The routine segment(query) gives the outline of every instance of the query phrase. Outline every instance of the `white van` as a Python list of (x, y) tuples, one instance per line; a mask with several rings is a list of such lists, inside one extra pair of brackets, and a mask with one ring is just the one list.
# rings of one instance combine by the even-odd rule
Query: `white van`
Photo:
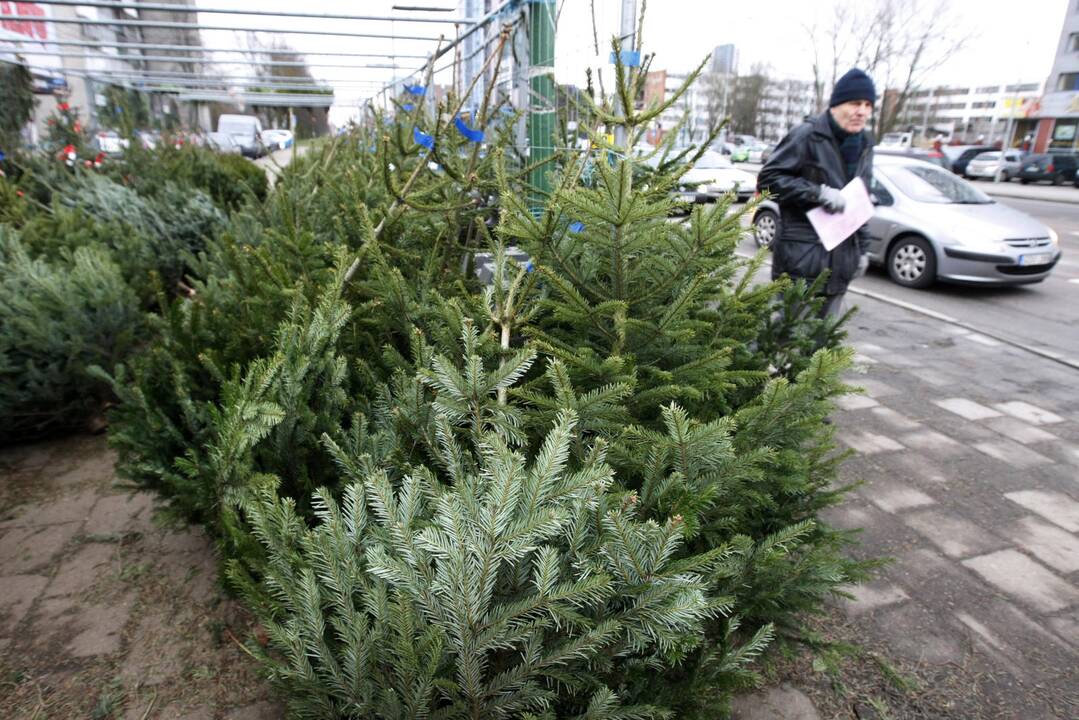
[(913, 147), (913, 133), (909, 132), (891, 132), (885, 133), (877, 145), (882, 148), (909, 149)]
[(261, 157), (267, 153), (261, 138), (262, 128), (260, 121), (256, 116), (249, 115), (221, 114), (218, 119), (217, 132), (230, 136), (244, 156), (254, 158)]

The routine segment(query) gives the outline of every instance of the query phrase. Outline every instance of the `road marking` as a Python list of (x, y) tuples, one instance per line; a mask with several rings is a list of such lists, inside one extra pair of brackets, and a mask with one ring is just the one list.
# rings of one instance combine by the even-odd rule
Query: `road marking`
[(1068, 283), (1077, 284), (1079, 284), (1079, 278), (1074, 278), (1067, 280)]
[[(966, 322), (932, 310), (928, 308), (901, 300), (895, 297), (850, 286), (847, 293), (864, 296), (938, 320), (958, 328), (981, 334), (1010, 346), (1058, 363), (1079, 371), (1079, 358), (1072, 358), (1050, 350), (1041, 348), (976, 327)], [(755, 256), (739, 250), (734, 253), (744, 259), (753, 259)], [(771, 260), (766, 260), (764, 265), (771, 267)], [(1067, 282), (1078, 282), (1078, 277)]]
[(1079, 236), (1079, 231), (1076, 231), (1072, 230), (1074, 231), (1069, 231), (1071, 235)]

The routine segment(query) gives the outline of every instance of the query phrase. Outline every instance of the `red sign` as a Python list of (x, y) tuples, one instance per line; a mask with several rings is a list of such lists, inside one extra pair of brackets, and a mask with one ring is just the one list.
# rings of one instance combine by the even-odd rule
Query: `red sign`
[(33, 3), (0, 1), (0, 16), (28, 16), (41, 17), (42, 21), (20, 20), (0, 20), (0, 25), (3, 29), (35, 39), (48, 40), (48, 27), (45, 21), (46, 14), (44, 9)]

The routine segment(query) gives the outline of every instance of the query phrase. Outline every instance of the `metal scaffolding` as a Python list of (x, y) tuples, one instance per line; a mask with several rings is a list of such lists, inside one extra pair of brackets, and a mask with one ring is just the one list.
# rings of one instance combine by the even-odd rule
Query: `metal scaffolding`
[[(67, 67), (41, 67), (42, 63), (20, 62), (40, 73), (73, 75), (98, 84), (115, 84), (155, 93), (181, 93), (178, 98), (194, 101), (209, 95), (216, 101), (232, 101), (238, 95), (224, 92), (222, 88), (308, 90), (322, 107), (326, 97), (321, 91), (334, 88), (371, 88), (364, 96), (368, 105), (405, 83), (415, 83), (427, 72), (443, 72), (449, 67), (467, 65), (462, 78), (455, 68), (455, 79), (469, 83), (479, 64), (476, 59), (497, 37), (497, 33), (485, 31), (507, 11), (517, 12), (523, 0), (503, 0), (479, 18), (484, 3), (476, 0), (458, 8), (448, 16), (371, 15), (271, 10), (235, 7), (201, 7), (163, 2), (139, 2), (132, 0), (41, 0), (37, 4), (70, 8), (98, 8), (99, 17), (4, 15), (4, 21), (46, 23), (80, 28), (55, 40), (15, 39), (33, 49), (0, 46), (0, 53), (28, 59), (45, 56), (68, 60), (123, 63), (123, 67), (93, 70)], [(389, 52), (334, 52), (268, 48), (204, 47), (196, 44), (142, 41), (142, 32), (151, 28), (196, 34), (203, 30), (410, 41), (439, 42), (433, 51), (427, 55)], [(321, 77), (316, 80), (282, 75), (243, 77), (225, 75), (227, 68), (217, 68), (218, 73), (157, 71), (145, 65), (165, 63), (194, 67), (242, 65), (252, 56), (261, 58), (256, 64), (270, 68), (340, 68), (348, 78)], [(197, 22), (201, 14), (265, 17), (326, 21), (323, 28), (246, 26)], [(364, 26), (350, 26), (349, 22), (404, 23), (451, 26), (441, 37), (402, 33), (390, 28), (380, 32)], [(195, 22), (133, 18), (140, 11), (190, 15)], [(91, 38), (85, 38), (83, 28), (110, 28), (117, 41), (104, 40), (100, 30)], [(426, 62), (404, 76), (396, 71), (407, 69), (396, 61), (422, 59)], [(337, 58), (380, 58), (386, 62), (347, 64)], [(429, 12), (437, 8), (395, 6), (395, 10)], [(453, 52), (453, 61), (438, 69), (436, 61)], [(379, 71), (393, 71), (392, 80), (377, 80)], [(84, 52), (56, 52), (56, 47), (85, 48)], [(271, 95), (275, 99), (285, 99), (284, 93), (250, 93), (246, 95)], [(331, 58), (323, 62), (307, 63), (306, 56)], [(235, 57), (211, 57), (210, 53), (226, 53)], [(489, 78), (483, 77), (477, 86), (481, 89)], [(117, 11), (131, 11), (126, 17)]]
[[(359, 53), (324, 51), (303, 51), (286, 48), (274, 48), (268, 51), (238, 48), (223, 48), (187, 45), (148, 43), (103, 42), (97, 41), (55, 40), (44, 41), (28, 39), (24, 42), (42, 45), (53, 45), (61, 47), (81, 47), (94, 49), (141, 50), (240, 54), (265, 53), (276, 55), (355, 57), (360, 58), (386, 58), (388, 53)], [(429, 55), (392, 53), (394, 58), (403, 59), (426, 59)], [(9, 52), (17, 54), (29, 54), (21, 50), (0, 48), (0, 52)], [(126, 57), (122, 55), (113, 57)]]
[(379, 16), (327, 13), (314, 13), (291, 11), (275, 11), (238, 8), (220, 8), (201, 6), (189, 6), (165, 3), (150, 3), (123, 1), (114, 2), (107, 0), (34, 0), (36, 5), (48, 5), (144, 11), (161, 11), (179, 14), (218, 14), (264, 16), (326, 20), (343, 20), (430, 23), (451, 24), (472, 24), (476, 19), (455, 17)]
[(139, 28), (156, 28), (193, 31), (210, 30), (280, 34), (294, 34), (362, 38), (377, 38), (407, 40), (437, 41), (441, 37), (377, 33), (367, 33), (338, 30), (318, 30), (291, 28), (237, 27), (229, 25), (210, 25), (199, 23), (188, 23), (152, 20), (100, 19), (57, 17), (44, 18), (33, 15), (3, 15), (4, 21), (47, 22), (57, 24), (70, 24), (88, 26), (109, 26)]
[[(85, 53), (59, 53), (46, 50), (36, 50), (30, 51), (21, 50), (12, 52), (19, 56), (42, 56), (68, 58), (117, 60), (131, 62), (169, 62), (200, 65), (241, 65), (246, 63), (240, 59), (221, 59), (193, 58), (180, 55), (155, 55), (121, 54), (115, 55), (106, 53), (89, 55)], [(333, 63), (309, 63), (301, 61), (261, 61), (257, 64), (262, 67), (334, 68), (345, 69), (404, 69), (412, 66), (406, 66), (387, 63), (373, 63), (349, 65)]]

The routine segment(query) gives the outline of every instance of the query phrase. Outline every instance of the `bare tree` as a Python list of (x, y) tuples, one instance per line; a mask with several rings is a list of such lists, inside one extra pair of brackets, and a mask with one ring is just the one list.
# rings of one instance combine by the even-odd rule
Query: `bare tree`
[(700, 90), (703, 94), (705, 102), (705, 111), (709, 127), (716, 127), (726, 116), (733, 79), (730, 74), (713, 71), (702, 73), (698, 80)]
[(761, 129), (761, 110), (766, 91), (769, 85), (768, 68), (762, 64), (754, 64), (751, 69), (749, 74), (736, 77), (733, 83), (730, 105), (730, 114), (732, 131), (738, 133), (757, 135)]
[(823, 28), (816, 23), (804, 27), (813, 53), (813, 75), (818, 109), (822, 109), (842, 69), (857, 66), (873, 76), (882, 100), (874, 120), (874, 129), (879, 134), (893, 129), (910, 98), (931, 72), (942, 66), (971, 40), (972, 34), (956, 30), (964, 25), (952, 19), (949, 0), (875, 0), (869, 4), (848, 1), (835, 7), (830, 23)]
[[(257, 78), (300, 85), (325, 86), (325, 90), (306, 90), (303, 94), (333, 94), (332, 87), (316, 80), (307, 65), (288, 64), (284, 65), (273, 63), (292, 63), (305, 62), (302, 55), (295, 55), (286, 41), (276, 37), (266, 44), (253, 33), (248, 33), (243, 43), (237, 43), (243, 49), (248, 71), (252, 70)], [(293, 108), (285, 106), (265, 105), (259, 111), (270, 127), (288, 127), (293, 116), (296, 123), (296, 130), (299, 137), (307, 137), (323, 134), (327, 131), (327, 118), (325, 109)]]

